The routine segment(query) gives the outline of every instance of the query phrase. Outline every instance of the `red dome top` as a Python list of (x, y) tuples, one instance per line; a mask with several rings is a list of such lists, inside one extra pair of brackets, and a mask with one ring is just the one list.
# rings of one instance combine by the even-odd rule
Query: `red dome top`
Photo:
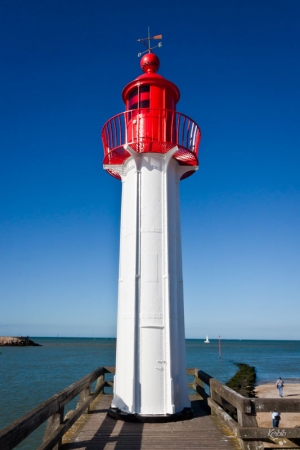
[(141, 58), (140, 62), (140, 66), (142, 70), (146, 73), (156, 73), (158, 70), (160, 65), (160, 61), (159, 59), (155, 54), (151, 53), (147, 53)]
[[(159, 70), (160, 65), (160, 61), (158, 57), (153, 53), (147, 53), (140, 59), (140, 66), (144, 73), (140, 75), (134, 80), (127, 84), (124, 88), (122, 94), (123, 101), (126, 103), (127, 98), (129, 97), (131, 92), (137, 87), (143, 85), (149, 85), (159, 87), (162, 89), (166, 88), (170, 94), (172, 91), (172, 97), (174, 97), (175, 105), (179, 100), (180, 96), (180, 92), (177, 86), (173, 83), (169, 81), (159, 74), (155, 72)], [(164, 102), (164, 108), (170, 108), (170, 106), (166, 106), (167, 102)], [(156, 105), (150, 107), (154, 107), (158, 108), (163, 106)]]
[[(173, 156), (181, 166), (198, 166), (198, 151), (201, 135), (200, 128), (192, 119), (176, 111), (176, 105), (179, 101), (180, 95), (178, 87), (173, 83), (157, 73), (160, 63), (159, 59), (154, 53), (147, 53), (140, 59), (140, 65), (143, 73), (124, 87), (122, 97), (126, 107), (125, 112), (119, 114), (108, 121), (104, 126), (102, 132), (106, 170), (113, 176), (120, 179), (120, 173), (111, 166), (123, 164), (131, 156), (126, 146), (129, 145), (132, 150), (138, 153), (157, 153), (164, 154), (177, 146), (177, 150)], [(194, 169), (185, 172), (182, 178), (189, 176), (194, 173)]]

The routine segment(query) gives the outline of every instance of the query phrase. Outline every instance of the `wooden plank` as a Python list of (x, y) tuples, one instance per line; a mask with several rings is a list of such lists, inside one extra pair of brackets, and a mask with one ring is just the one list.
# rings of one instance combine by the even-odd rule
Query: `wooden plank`
[(203, 388), (204, 388), (204, 384), (202, 380), (199, 378), (197, 377), (199, 376), (195, 376), (194, 381), (197, 385)]
[(186, 370), (186, 374), (188, 375), (197, 376), (198, 374), (198, 370), (194, 368), (187, 368)]
[(57, 443), (87, 409), (92, 402), (102, 391), (104, 386), (104, 381), (97, 389), (94, 393), (89, 395), (85, 400), (80, 402), (78, 408), (74, 411), (72, 413), (62, 424), (58, 426), (49, 437), (43, 441), (42, 445), (37, 450), (52, 450)]
[(214, 401), (214, 393), (215, 393), (225, 399), (229, 403), (235, 407), (239, 410), (244, 413), (251, 413), (251, 404), (250, 400), (244, 397), (228, 387), (224, 385), (215, 379), (210, 379), (211, 396)]
[(217, 418), (213, 418), (204, 411), (201, 407), (201, 401), (196, 400), (196, 396), (192, 396), (192, 407), (194, 411), (194, 419), (179, 422), (159, 423), (137, 423), (117, 421), (107, 415), (107, 411), (110, 405), (112, 399), (112, 395), (103, 395), (101, 401), (96, 405), (77, 435), (75, 432), (68, 442), (63, 442), (61, 450), (111, 450), (115, 449), (122, 450), (170, 450), (168, 449), (177, 450), (195, 449), (208, 450), (236, 450), (239, 448), (233, 435), (224, 432), (225, 427)]
[(217, 415), (226, 423), (227, 423), (230, 428), (236, 436), (239, 436), (240, 427), (238, 423), (225, 412), (216, 402), (210, 398), (208, 398), (208, 405), (209, 405), (211, 409), (213, 414)]
[(78, 381), (69, 386), (59, 393), (57, 395), (59, 398), (60, 406), (64, 406), (68, 403), (79, 394), (83, 391), (84, 388), (95, 381), (99, 376), (103, 375), (104, 371), (103, 367), (97, 369), (93, 372), (84, 377)]
[(196, 384), (194, 384), (194, 389), (198, 395), (200, 395), (203, 399), (207, 401), (207, 400), (209, 397), (208, 395), (202, 387)]
[[(52, 434), (60, 425), (63, 421), (64, 412), (64, 408), (61, 408), (61, 409), (49, 418), (47, 422), (46, 429), (44, 433), (43, 443), (44, 442), (46, 442)], [(61, 439), (58, 439), (54, 446), (52, 444), (52, 446), (51, 450), (58, 450), (61, 443)]]
[[(246, 414), (241, 410), (237, 409), (238, 420), (238, 424), (242, 427), (251, 427), (256, 428), (258, 427), (254, 406), (252, 402), (251, 404), (251, 412), (247, 414)], [(243, 444), (242, 448), (245, 450), (262, 450), (264, 449), (264, 445), (262, 441), (257, 439), (257, 440), (250, 441), (246, 441), (242, 440)]]
[(292, 439), (300, 439), (300, 428), (297, 427), (293, 428), (265, 428), (241, 427), (239, 430), (239, 436), (244, 439), (248, 440), (255, 439), (283, 438)]
[(57, 396), (53, 396), (31, 411), (17, 420), (7, 427), (0, 432), (0, 446), (1, 450), (10, 450), (17, 446), (21, 442), (30, 434), (51, 416), (59, 410), (59, 402)]
[(104, 372), (106, 373), (110, 373), (115, 374), (115, 366), (105, 366), (104, 368)]
[[(247, 450), (263, 450), (264, 448), (263, 443), (258, 440), (249, 441), (245, 442), (240, 435), (240, 430), (241, 428), (240, 423), (236, 423), (221, 407), (210, 398), (209, 397), (208, 403), (211, 408), (212, 413), (218, 415), (221, 419), (227, 423), (237, 437), (239, 442), (240, 448)], [(253, 417), (247, 415), (243, 413), (239, 413), (243, 415), (239, 419), (252, 424), (254, 427), (255, 423), (257, 427), (256, 418), (254, 424)]]
[(256, 412), (268, 412), (273, 411), (288, 412), (300, 412), (300, 399), (280, 398), (256, 398), (250, 400), (253, 404)]
[(211, 380), (214, 378), (212, 377), (203, 371), (201, 370), (199, 370), (198, 373), (198, 378), (200, 378), (206, 385), (210, 386), (210, 380)]

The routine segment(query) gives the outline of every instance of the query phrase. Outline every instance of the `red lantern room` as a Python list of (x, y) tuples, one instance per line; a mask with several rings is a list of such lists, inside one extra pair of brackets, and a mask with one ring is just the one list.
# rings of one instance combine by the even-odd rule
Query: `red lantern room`
[[(154, 54), (149, 52), (141, 58), (140, 65), (144, 73), (125, 86), (122, 93), (122, 97), (125, 104), (126, 110), (107, 121), (102, 130), (102, 138), (104, 149), (104, 163), (106, 171), (116, 178), (120, 178), (119, 173), (112, 166), (122, 164), (131, 155), (125, 150), (124, 146), (128, 145), (135, 151), (139, 153), (166, 153), (177, 145), (178, 149), (173, 156), (180, 165), (191, 166), (198, 166), (198, 151), (201, 135), (200, 127), (190, 118), (176, 111), (176, 105), (181, 97), (178, 87), (157, 73), (160, 63), (159, 58)], [(186, 173), (183, 178), (190, 176), (195, 170)]]

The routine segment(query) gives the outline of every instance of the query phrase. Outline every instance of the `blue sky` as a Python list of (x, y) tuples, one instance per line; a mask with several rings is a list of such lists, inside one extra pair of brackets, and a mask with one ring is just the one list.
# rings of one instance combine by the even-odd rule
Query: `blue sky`
[(181, 183), (181, 206), (186, 337), (217, 338), (300, 339), (300, 249), (299, 241), (300, 219), (300, 76), (300, 0), (214, 0), (137, 2), (132, 0), (109, 2), (90, 0), (2, 0), (0, 7), (1, 109), (0, 138), (0, 335), (61, 336), (115, 336), (117, 309), (117, 291), (121, 184), (102, 170), (103, 151), (99, 133), (107, 119), (125, 109), (120, 95), (125, 84), (140, 75), (138, 53), (143, 48), (135, 40), (146, 36), (149, 25), (152, 34), (163, 34), (163, 46), (157, 53), (161, 61), (160, 73), (178, 85), (182, 95), (177, 110), (193, 118), (201, 126), (200, 169), (196, 174)]

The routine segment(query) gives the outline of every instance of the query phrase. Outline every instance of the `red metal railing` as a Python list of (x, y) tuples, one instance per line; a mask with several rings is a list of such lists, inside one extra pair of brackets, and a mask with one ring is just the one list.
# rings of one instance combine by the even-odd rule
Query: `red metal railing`
[[(191, 118), (173, 110), (146, 108), (142, 108), (123, 112), (113, 117), (104, 124), (102, 131), (102, 138), (104, 150), (104, 164), (121, 164), (131, 155), (124, 149), (124, 145), (128, 144), (132, 148), (139, 153), (151, 152), (156, 153), (165, 153), (176, 146), (178, 146), (178, 151), (174, 154), (174, 158), (182, 165), (188, 165), (193, 166), (198, 165), (198, 152), (201, 136), (201, 132), (199, 127)], [(109, 171), (113, 176), (117, 175)]]

